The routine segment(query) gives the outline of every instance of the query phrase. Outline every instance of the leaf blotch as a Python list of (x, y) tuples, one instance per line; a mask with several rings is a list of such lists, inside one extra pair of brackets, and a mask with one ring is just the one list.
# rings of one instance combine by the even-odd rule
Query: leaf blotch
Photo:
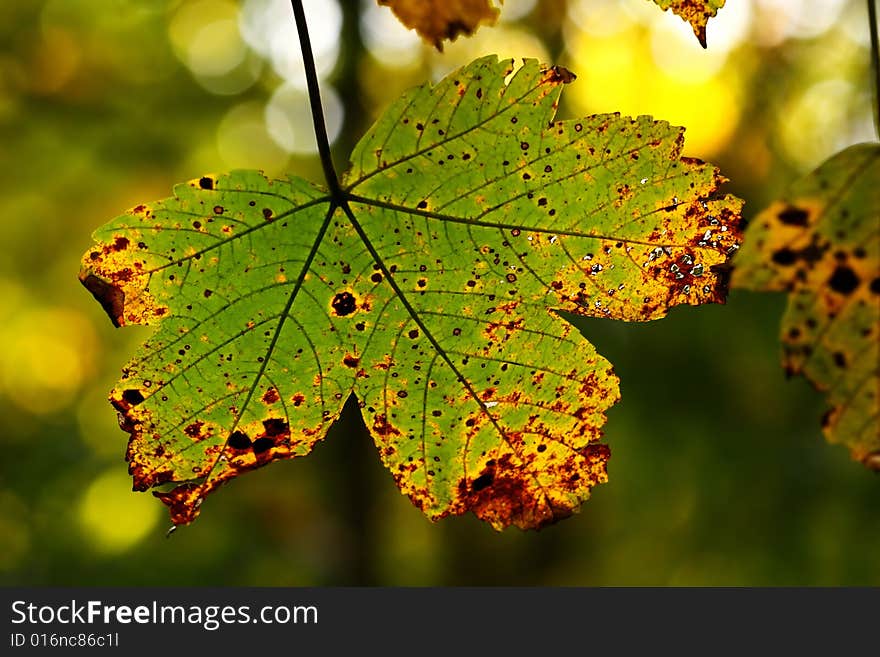
[(331, 305), (333, 312), (336, 316), (343, 317), (353, 314), (357, 308), (357, 304), (355, 296), (347, 291), (336, 294), (331, 301)]
[(779, 213), (778, 217), (781, 223), (786, 225), (803, 227), (808, 226), (809, 214), (806, 210), (793, 206), (788, 206)]
[(118, 328), (124, 324), (124, 312), (125, 294), (121, 288), (106, 281), (92, 274), (89, 274), (80, 279), (82, 284), (100, 304), (110, 319), (113, 325)]
[(131, 406), (135, 406), (144, 402), (145, 398), (142, 393), (138, 390), (134, 389), (126, 389), (122, 394), (122, 398), (125, 402)]
[(235, 431), (231, 433), (227, 442), (228, 446), (237, 450), (244, 450), (250, 448), (253, 443), (247, 434), (241, 431)]
[(846, 266), (837, 266), (834, 271), (828, 282), (831, 289), (843, 295), (848, 295), (857, 289), (860, 280), (853, 270)]

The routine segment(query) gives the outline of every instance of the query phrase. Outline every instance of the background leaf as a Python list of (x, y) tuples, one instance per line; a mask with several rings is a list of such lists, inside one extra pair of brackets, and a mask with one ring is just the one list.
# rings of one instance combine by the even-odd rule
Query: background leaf
[(407, 27), (415, 30), (427, 42), (435, 46), (438, 51), (442, 51), (444, 40), (454, 41), (460, 34), (470, 35), (482, 24), (494, 24), (498, 17), (499, 9), (493, 5), (492, 0), (378, 0), (378, 4), (390, 7), (399, 20)]
[(157, 495), (170, 506), (174, 523), (193, 521), (206, 494), (245, 470), (310, 452), (353, 391), (385, 464), (404, 493), (432, 519), (470, 510), (494, 526), (538, 527), (571, 514), (605, 476), (608, 448), (599, 443), (606, 410), (618, 399), (617, 380), (608, 363), (558, 313), (632, 320), (661, 318), (673, 305), (723, 301), (726, 291), (725, 261), (737, 247), (740, 200), (717, 193), (722, 179), (714, 167), (681, 156), (682, 130), (642, 117), (597, 116), (578, 121), (554, 121), (560, 90), (575, 77), (563, 68), (543, 69), (530, 60), (506, 82), (514, 66), (489, 56), (440, 81), (411, 90), (387, 110), (354, 150), (342, 200), (331, 199), (302, 180), (270, 181), (253, 171), (205, 177), (177, 188), (175, 198), (135, 208), (95, 233), (99, 245), (84, 256), (81, 278), (117, 323), (158, 323), (159, 328), (127, 367), (111, 398), (131, 436), (128, 457), (137, 490), (172, 482), (174, 489)]
[(829, 441), (848, 445), (853, 457), (873, 469), (880, 469), (880, 419), (878, 336), (880, 329), (880, 186), (880, 144), (860, 144), (846, 149), (791, 186), (789, 192), (758, 215), (748, 227), (743, 250), (735, 259), (734, 285), (745, 289), (788, 292), (789, 299), (781, 328), (784, 368), (789, 375), (803, 374), (818, 390), (825, 392), (830, 407), (822, 417), (822, 428)]
[(718, 10), (724, 6), (726, 0), (652, 0), (664, 10), (670, 9), (684, 20), (690, 23), (698, 40), (703, 47), (707, 48), (706, 33), (706, 26), (709, 19), (715, 16)]

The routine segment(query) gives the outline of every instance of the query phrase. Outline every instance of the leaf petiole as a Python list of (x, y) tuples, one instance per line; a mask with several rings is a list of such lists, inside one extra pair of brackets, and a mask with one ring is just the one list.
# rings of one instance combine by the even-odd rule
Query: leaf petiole
[(322, 106), (316, 68), (312, 52), (306, 19), (302, 0), (291, 0), (296, 25), (301, 49), (306, 77), (310, 108), (314, 126), (319, 156), (321, 160), (324, 175), (331, 195), (338, 204), (343, 196), (336, 171), (333, 164)]
[(878, 37), (878, 28), (877, 21), (876, 0), (867, 0), (869, 20), (869, 27), (871, 42), (871, 66), (874, 78), (874, 112), (875, 129), (877, 133), (878, 139), (880, 139), (880, 45)]

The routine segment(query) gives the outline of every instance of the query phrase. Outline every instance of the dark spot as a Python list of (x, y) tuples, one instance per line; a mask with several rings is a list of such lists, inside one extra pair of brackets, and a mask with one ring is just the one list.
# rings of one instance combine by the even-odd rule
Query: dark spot
[(880, 295), (880, 276), (872, 280), (869, 286), (870, 291), (874, 294)]
[(459, 328), (455, 328), (452, 333), (453, 333), (454, 336), (460, 336), (461, 334), (461, 329)]
[(536, 447), (537, 452), (542, 453), (547, 449), (546, 445), (542, 444), (541, 444)]
[[(270, 418), (263, 421), (264, 431), (266, 436), (272, 437), (284, 435), (289, 432), (289, 428), (287, 422), (280, 418)], [(260, 439), (254, 442), (254, 451), (259, 451), (256, 446)]]
[(348, 292), (343, 292), (335, 295), (331, 303), (331, 305), (337, 316), (346, 316), (355, 312), (356, 308), (356, 301), (354, 296)]
[(860, 280), (851, 268), (844, 266), (837, 266), (834, 271), (828, 282), (833, 291), (846, 295), (850, 294), (858, 287)]
[(419, 335), (419, 331), (417, 329), (413, 329), (408, 332), (408, 337), (412, 339), (416, 339)]
[(510, 273), (506, 275), (507, 282), (514, 283), (517, 279), (516, 275), (512, 273)]
[(375, 272), (377, 273), (372, 274), (371, 277), (371, 281), (378, 283), (382, 282), (383, 278), (381, 273)]
[(521, 142), (520, 146), (522, 151), (528, 150), (529, 148), (529, 144), (526, 142)]
[(797, 257), (796, 253), (789, 248), (785, 247), (775, 251), (772, 255), (772, 261), (777, 264), (784, 266), (790, 266), (796, 261)]
[(213, 210), (214, 214), (219, 215), (223, 214), (224, 210), (223, 206), (217, 205), (218, 206), (214, 206)]
[(203, 293), (203, 295), (205, 298), (209, 298), (213, 293), (213, 291), (209, 289), (205, 289)]
[(355, 326), (356, 330), (360, 331), (364, 331), (365, 329), (365, 323), (361, 322), (358, 322)]
[(229, 436), (228, 445), (234, 449), (241, 450), (248, 449), (251, 445), (251, 439), (243, 432), (239, 431), (235, 431)]
[(128, 389), (122, 392), (122, 399), (131, 406), (135, 406), (145, 401), (145, 397), (143, 395), (139, 390), (133, 389)]
[(401, 390), (397, 392), (397, 396), (400, 398), (406, 398), (408, 395), (407, 391)]
[(262, 210), (262, 214), (265, 220), (270, 220), (273, 216), (273, 212), (271, 209), (267, 208), (263, 208)]
[(346, 355), (343, 359), (343, 363), (348, 367), (352, 368), (356, 368), (359, 364), (359, 358), (350, 354), (346, 354)]
[(196, 230), (200, 229), (202, 225), (201, 222), (197, 221), (193, 221), (192, 225)]
[(488, 487), (493, 483), (494, 477), (494, 472), (491, 470), (485, 472), (471, 482), (471, 488), (475, 493)]
[(184, 428), (184, 433), (190, 437), (195, 438), (199, 436), (201, 432), (201, 428), (204, 426), (204, 422), (200, 421), (196, 421)]
[(266, 436), (264, 436), (257, 439), (253, 442), (253, 450), (255, 454), (259, 454), (267, 451), (273, 447), (275, 443), (273, 439)]
[(845, 355), (841, 352), (835, 352), (833, 355), (833, 360), (835, 365), (840, 368), (846, 368), (846, 359)]
[(267, 404), (273, 404), (277, 402), (280, 398), (280, 397), (277, 391), (273, 386), (266, 391), (262, 397), (262, 401)]
[(807, 226), (809, 215), (807, 211), (793, 206), (789, 206), (779, 213), (778, 218), (783, 224), (795, 226)]
[(123, 324), (125, 295), (122, 289), (107, 282), (90, 273), (87, 277), (79, 279), (83, 285), (101, 305), (115, 327), (119, 327)]
[(199, 187), (206, 190), (210, 190), (214, 189), (214, 180), (209, 177), (202, 177), (199, 181)]

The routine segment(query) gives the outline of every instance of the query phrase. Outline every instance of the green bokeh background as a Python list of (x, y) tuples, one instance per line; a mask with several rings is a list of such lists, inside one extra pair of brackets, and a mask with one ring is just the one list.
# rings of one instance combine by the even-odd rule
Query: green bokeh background
[[(880, 480), (850, 460), (845, 449), (825, 444), (818, 426), (825, 402), (803, 379), (786, 380), (779, 364), (778, 324), (785, 302), (783, 296), (733, 292), (726, 306), (675, 309), (665, 320), (643, 325), (583, 320), (578, 326), (616, 366), (624, 399), (609, 414), (610, 483), (597, 488), (580, 514), (539, 532), (496, 532), (470, 515), (430, 524), (393, 486), (355, 413), (348, 413), (308, 458), (270, 466), (226, 486), (207, 501), (199, 521), (165, 538), (168, 520), (160, 501), (131, 491), (123, 458), (126, 437), (105, 397), (144, 329), (116, 330), (77, 279), (80, 255), (89, 247), (91, 230), (128, 207), (168, 195), (173, 183), (245, 165), (321, 179), (318, 162), (266, 128), (264, 109), (283, 78), (246, 43), (230, 55), (228, 31), (239, 6), (231, 0), (3, 0), (0, 11), (0, 218), (0, 585), (880, 585)], [(334, 146), (339, 164), (375, 115), (400, 91), (480, 54), (533, 55), (563, 64), (580, 75), (562, 115), (599, 111), (656, 112), (647, 82), (668, 74), (676, 92), (656, 107), (694, 117), (695, 145), (687, 154), (710, 158), (732, 180), (727, 189), (746, 199), (749, 218), (790, 182), (847, 144), (872, 139), (867, 14), (862, 1), (730, 0), (720, 16), (747, 11), (748, 21), (732, 42), (710, 24), (708, 53), (701, 51), (685, 25), (644, 0), (507, 0), (501, 24), (437, 53), (408, 41), (367, 3), (340, 2), (342, 23), (324, 83), (335, 88), (346, 115)], [(655, 44), (686, 37), (695, 48), (680, 59), (697, 68), (714, 56), (713, 66), (677, 79)], [(308, 143), (309, 126), (301, 121), (291, 128)]]

